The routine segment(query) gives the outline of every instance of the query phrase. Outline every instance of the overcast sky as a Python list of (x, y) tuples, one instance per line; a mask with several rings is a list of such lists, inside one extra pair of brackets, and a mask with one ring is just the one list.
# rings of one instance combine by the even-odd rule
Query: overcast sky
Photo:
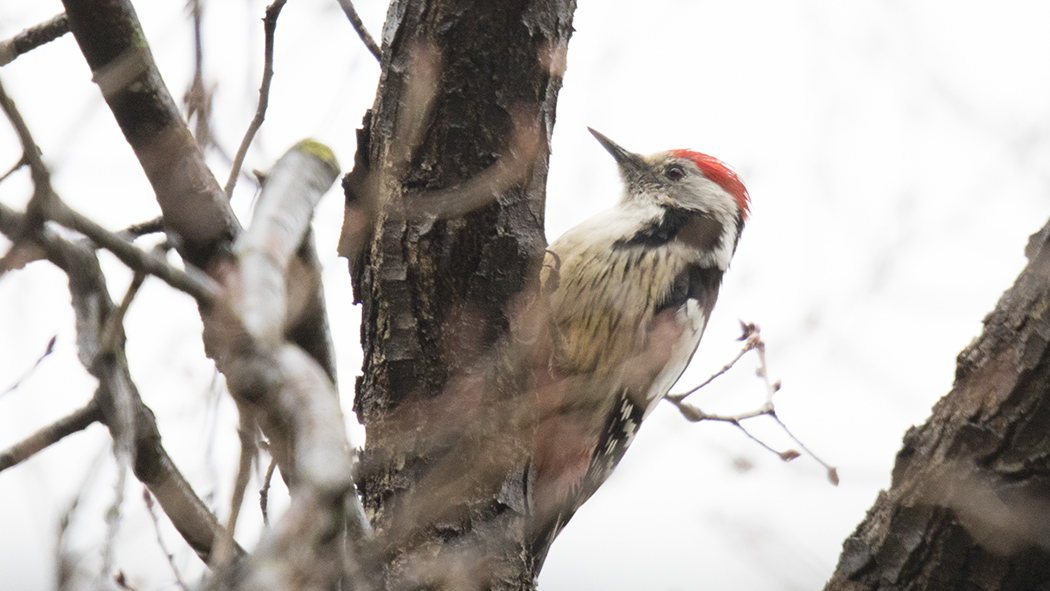
[[(620, 188), (613, 161), (585, 130), (590, 125), (635, 152), (690, 148), (713, 154), (735, 167), (752, 193), (752, 213), (701, 348), (681, 383), (697, 384), (736, 354), (739, 319), (760, 323), (767, 342), (770, 374), (785, 384), (777, 397), (778, 414), (808, 446), (838, 468), (842, 484), (832, 488), (822, 468), (807, 456), (786, 465), (727, 425), (687, 423), (668, 405), (650, 417), (616, 473), (574, 519), (553, 547), (540, 582), (544, 591), (657, 589), (784, 590), (820, 588), (834, 568), (842, 542), (885, 486), (902, 437), (951, 386), (955, 356), (981, 330), (980, 322), (1023, 267), (1026, 238), (1050, 218), (1050, 35), (1050, 4), (1032, 0), (989, 3), (926, 0), (840, 2), (833, 0), (648, 1), (579, 0), (554, 135), (547, 200), (547, 239), (616, 202)], [(56, 189), (73, 207), (115, 230), (159, 214), (148, 184), (106, 107), (69, 35), (0, 69), (0, 79), (21, 108), (53, 172)], [(209, 503), (225, 518), (236, 458), (235, 412), (202, 352), (194, 303), (150, 279), (129, 313), (128, 342), (132, 371), (174, 458)], [(280, 15), (271, 106), (245, 167), (265, 169), (293, 143), (308, 135), (332, 146), (346, 170), (353, 161), (355, 130), (374, 97), (379, 70), (332, 0), (294, 0)], [(117, 479), (105, 429), (97, 426), (0, 475), (0, 577), (18, 590), (54, 586), (54, 545), (59, 519), (82, 485), (89, 490), (75, 514), (69, 546), (87, 575), (97, 572), (105, 518)], [(56, 351), (15, 390), (0, 396), (0, 449), (87, 402), (95, 383), (77, 363), (72, 317), (63, 276), (43, 262), (0, 279), (0, 390), (16, 382), (57, 334)], [(213, 120), (220, 145), (232, 154), (254, 111), (261, 66), (263, 1), (205, 3), (205, 77), (215, 91)], [(339, 362), (344, 408), (349, 410), (361, 359), (345, 261), (333, 255), (343, 203), (333, 187), (315, 220)], [(183, 1), (135, 3), (171, 94), (181, 97), (192, 76), (192, 33)], [(129, 481), (116, 563), (139, 590), (166, 589), (173, 582), (133, 478)], [(750, 410), (763, 399), (750, 358), (694, 400), (709, 411)], [(0, 38), (61, 12), (60, 2), (39, 0), (0, 7)], [(21, 208), (31, 194), (27, 171), (0, 183), (0, 203)], [(201, 564), (165, 522), (161, 533), (188, 577), (199, 576)], [(113, 297), (121, 298), (131, 276), (117, 261), (103, 256)], [(357, 6), (376, 37), (384, 20), (385, 2), (361, 0)], [(16, 137), (0, 123), (0, 170), (20, 158)], [(243, 543), (257, 539), (259, 520), (249, 500), (238, 534)], [(790, 443), (759, 420), (754, 431), (782, 450)], [(253, 191), (242, 183), (233, 202), (240, 213), (248, 212)], [(214, 152), (208, 159), (223, 180), (229, 165)], [(362, 434), (350, 414), (348, 421), (358, 442)]]

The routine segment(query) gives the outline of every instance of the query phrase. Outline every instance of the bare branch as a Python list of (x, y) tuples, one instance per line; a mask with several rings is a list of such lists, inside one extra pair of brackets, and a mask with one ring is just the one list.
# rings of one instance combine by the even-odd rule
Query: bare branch
[(17, 236), (12, 238), (16, 243), (22, 240), (24, 236), (33, 234), (44, 224), (44, 211), (47, 205), (47, 201), (53, 198), (54, 193), (50, 180), (50, 172), (42, 161), (39, 148), (36, 144), (28, 127), (13, 101), (0, 83), (0, 106), (7, 116), (16, 132), (23, 149), (23, 160), (29, 165), (34, 186), (34, 193), (27, 207), (27, 215)]
[[(45, 228), (37, 238), (50, 260), (68, 274), (77, 327), (78, 352), (82, 362), (100, 381), (100, 391), (96, 396), (101, 419), (109, 427), (115, 441), (127, 441), (136, 477), (146, 485), (157, 499), (176, 528), (191, 547), (206, 561), (212, 552), (214, 540), (225, 535), (224, 530), (178, 470), (163, 447), (153, 414), (143, 403), (130, 377), (121, 346), (115, 351), (106, 352), (101, 345), (103, 331), (116, 307), (109, 298), (104, 279), (93, 251), (63, 239)], [(20, 225), (22, 215), (0, 204), (0, 230), (6, 233)], [(238, 555), (243, 555), (243, 550), (235, 546)]]
[(176, 238), (174, 245), (185, 261), (205, 269), (212, 256), (223, 252), (240, 228), (227, 199), (204, 160), (201, 149), (187, 127), (158, 70), (132, 4), (127, 0), (63, 0), (69, 20), (70, 27), (99, 87), (126, 139), (134, 151), (156, 194), (168, 231)]
[(352, 0), (338, 0), (340, 5), (353, 27), (372, 55), (380, 62), (382, 57), (380, 48), (369, 33), (353, 4)]
[[(39, 151), (28, 128), (14, 104), (0, 85), (0, 105), (10, 119), (23, 146), (24, 157), (31, 169), (35, 188), (33, 196), (17, 232), (6, 232), (16, 243), (31, 235), (38, 235), (45, 219), (52, 219), (84, 234), (113, 253), (132, 269), (157, 276), (177, 289), (187, 292), (201, 302), (207, 302), (214, 298), (217, 287), (206, 275), (189, 266), (185, 271), (181, 271), (159, 258), (151, 256), (65, 205), (54, 192), (50, 182), (50, 174), (40, 157)], [(9, 253), (0, 262), (0, 270), (10, 268)]]
[[(759, 326), (753, 323), (740, 322), (744, 334), (737, 340), (745, 341), (745, 346), (730, 362), (698, 386), (682, 394), (665, 394), (665, 399), (675, 405), (685, 418), (693, 423), (707, 420), (728, 422), (740, 429), (745, 435), (785, 461), (790, 461), (801, 455), (795, 450), (778, 451), (756, 437), (743, 427), (741, 421), (761, 416), (770, 416), (794, 442), (805, 452), (825, 468), (829, 481), (837, 487), (839, 481), (836, 468), (828, 464), (806, 447), (777, 416), (773, 397), (781, 388), (780, 381), (770, 382), (765, 354), (765, 344), (761, 337)], [(766, 398), (763, 404), (753, 410), (731, 415), (720, 415), (707, 413), (694, 406), (684, 402), (684, 398), (706, 386), (733, 367), (750, 350), (755, 350), (759, 359), (759, 368), (757, 373), (765, 382)]]
[[(102, 559), (98, 574), (99, 583), (95, 586), (100, 589), (105, 589), (105, 584), (113, 571), (113, 562), (114, 552), (122, 518), (122, 509), (127, 478), (129, 455), (118, 449), (116, 454), (117, 466), (117, 477), (114, 486), (113, 498), (108, 509), (105, 513), (106, 533), (101, 552)], [(117, 578), (122, 577), (122, 573), (118, 571)]]
[[(155, 254), (146, 252), (70, 208), (55, 197), (48, 212), (48, 217), (62, 225), (82, 233), (97, 244), (110, 251), (134, 271), (155, 276), (177, 289), (187, 293), (203, 304), (214, 300), (220, 289), (212, 279), (191, 265), (187, 265), (185, 270), (180, 270)], [(28, 213), (21, 214), (0, 204), (0, 220), (18, 221), (15, 227), (9, 227), (0, 221), (0, 231), (15, 241)], [(34, 239), (46, 247), (48, 242), (57, 239), (57, 235), (47, 232), (42, 232)], [(0, 265), (0, 269), (6, 268)]]
[(240, 416), (238, 431), (241, 446), (237, 473), (230, 505), (230, 513), (226, 528), (231, 543), (236, 531), (236, 527), (251, 473), (252, 459), (258, 456), (257, 436), (258, 426), (255, 417), (256, 412), (252, 407), (237, 399), (237, 405)]
[[(242, 395), (254, 393), (267, 418), (265, 429), (288, 441), (285, 449), (294, 450), (293, 458), (280, 464), (292, 471), (287, 477), (291, 484), (292, 504), (276, 529), (262, 541), (251, 559), (249, 574), (239, 583), (248, 589), (285, 589), (309, 580), (305, 587), (327, 588), (342, 575), (344, 546), (340, 535), (346, 527), (354, 542), (372, 534), (362, 514), (347, 516), (347, 499), (357, 497), (352, 477), (352, 463), (337, 394), (321, 368), (314, 359), (294, 345), (286, 344), (270, 356), (253, 359), (244, 357), (232, 361), (224, 370), (231, 392)], [(262, 371), (259, 364), (270, 367), (269, 371)], [(260, 385), (260, 374), (268, 383)], [(275, 421), (281, 421), (283, 429), (276, 426)]]
[(329, 148), (307, 139), (288, 151), (274, 166), (265, 183), (252, 222), (233, 247), (238, 264), (227, 277), (227, 295), (206, 318), (208, 346), (222, 352), (214, 356), (234, 397), (259, 408), (258, 423), (269, 438), (271, 452), (290, 486), (292, 504), (278, 527), (264, 539), (251, 561), (250, 574), (239, 585), (283, 588), (293, 581), (312, 581), (325, 588), (342, 575), (344, 557), (343, 531), (347, 531), (354, 543), (372, 534), (358, 501), (352, 475), (352, 460), (337, 393), (327, 371), (303, 349), (285, 341), (284, 331), (291, 317), (288, 294), (303, 271), (294, 264), (308, 234), (309, 223), (316, 204), (338, 176), (339, 168)]
[(123, 345), (122, 341), (124, 336), (123, 321), (130, 306), (147, 276), (140, 272), (135, 274), (124, 297), (119, 305), (109, 317), (103, 331), (100, 346), (101, 351), (114, 354)]
[(26, 439), (0, 452), (0, 471), (16, 465), (67, 436), (82, 430), (101, 419), (99, 408), (96, 395), (86, 406), (38, 431)]
[(154, 505), (153, 498), (148, 488), (143, 487), (143, 498), (155, 530), (157, 542), (167, 561), (175, 577), (177, 586), (184, 591), (189, 591), (174, 560), (174, 556), (173, 551), (169, 550), (161, 534), (160, 525), (158, 518), (154, 510)]
[(263, 518), (264, 525), (269, 525), (268, 506), (268, 497), (272, 479), (277, 465), (276, 456), (272, 457), (265, 474), (262, 485), (259, 492), (261, 513)]
[(118, 236), (127, 240), (131, 240), (146, 235), (164, 231), (163, 217), (156, 217), (154, 219), (132, 225), (117, 233)]
[(26, 160), (23, 155), (15, 164), (4, 173), (0, 177), (0, 182), (4, 181), (27, 164)]
[(729, 370), (748, 352), (755, 348), (757, 341), (751, 338), (751, 335), (748, 330), (749, 325), (741, 322), (744, 333), (740, 340), (745, 340), (745, 345), (737, 355), (717, 372), (711, 376), (699, 385), (686, 392), (679, 394), (667, 395), (666, 398), (676, 405), (690, 395), (696, 392), (709, 384), (718, 377), (724, 374)]
[(316, 205), (338, 175), (339, 167), (331, 150), (320, 143), (304, 140), (287, 152), (273, 167), (258, 201), (251, 226), (233, 247), (241, 268), (243, 288), (237, 296), (241, 301), (236, 304), (244, 326), (248, 333), (261, 344), (271, 348), (282, 340), (287, 316), (286, 273), (307, 232)]
[(66, 16), (63, 12), (49, 20), (24, 30), (7, 40), (0, 42), (0, 66), (6, 65), (21, 55), (29, 52), (66, 34), (69, 30), (68, 21)]
[(58, 223), (83, 234), (115, 255), (133, 270), (155, 276), (173, 287), (190, 295), (202, 303), (207, 303), (215, 299), (219, 290), (218, 285), (208, 276), (188, 263), (184, 271), (176, 268), (160, 257), (142, 250), (56, 199), (48, 216)]
[(194, 34), (194, 76), (190, 87), (184, 95), (184, 102), (187, 107), (187, 121), (196, 117), (195, 137), (202, 151), (214, 142), (210, 129), (210, 118), (212, 102), (212, 94), (209, 90), (205, 89), (203, 71), (203, 46), (201, 29), (203, 8), (200, 0), (190, 0)]
[(227, 199), (231, 198), (246, 153), (256, 133), (263, 123), (268, 104), (268, 97), (273, 73), (273, 60), (275, 29), (280, 12), (287, 0), (275, 0), (272, 4), (267, 7), (264, 19), (264, 70), (259, 92), (259, 100), (256, 112), (243, 138), (234, 158), (229, 176), (224, 189)]
[(40, 365), (47, 357), (53, 353), (55, 344), (57, 339), (57, 335), (53, 335), (49, 340), (44, 352), (34, 363), (31, 367), (27, 370), (9, 387), (0, 393), (0, 397), (1, 397), (17, 389)]

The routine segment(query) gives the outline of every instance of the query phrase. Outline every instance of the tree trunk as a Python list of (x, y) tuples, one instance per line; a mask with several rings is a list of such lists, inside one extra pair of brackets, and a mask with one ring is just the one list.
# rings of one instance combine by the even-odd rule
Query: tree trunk
[(355, 169), (344, 181), (348, 209), (341, 249), (351, 261), (355, 296), (363, 305), (361, 336), (364, 353), (363, 376), (357, 384), (355, 410), (368, 431), (358, 476), (365, 505), (384, 550), (377, 560), (389, 566), (385, 575), (392, 586), (424, 584), (437, 588), (529, 589), (534, 583), (524, 552), (526, 429), (518, 429), (514, 389), (501, 386), (507, 378), (496, 352), (537, 273), (544, 250), (543, 216), (550, 138), (575, 4), (574, 0), (520, 0), (472, 3), (449, 0), (394, 0), (383, 33), (382, 75), (376, 101), (360, 133)]
[(893, 589), (1012, 591), (1050, 589), (1050, 331), (1050, 223), (1031, 238), (1026, 253), (1030, 262), (986, 319), (983, 334), (959, 355), (954, 388), (936, 406), (926, 425), (909, 430), (897, 458), (890, 491), (883, 491), (863, 522), (845, 542), (839, 564), (825, 591)]

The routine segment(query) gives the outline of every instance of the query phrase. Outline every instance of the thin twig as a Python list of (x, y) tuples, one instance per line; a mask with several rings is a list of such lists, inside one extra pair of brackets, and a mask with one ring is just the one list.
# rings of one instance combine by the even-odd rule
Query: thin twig
[(742, 431), (746, 436), (767, 450), (779, 456), (784, 461), (790, 461), (800, 456), (800, 454), (796, 451), (792, 449), (786, 450), (782, 452), (775, 449), (770, 446), (763, 441), (759, 439), (747, 430), (741, 423), (735, 421), (731, 423)]
[(159, 216), (150, 220), (132, 225), (116, 233), (118, 236), (127, 240), (131, 240), (146, 235), (164, 231), (163, 217)]
[(696, 392), (709, 384), (732, 368), (746, 353), (755, 348), (755, 344), (753, 340), (748, 338), (745, 345), (737, 355), (717, 372), (711, 376), (699, 385), (686, 392), (667, 396), (668, 400), (676, 403), (682, 401), (688, 396)]
[(143, 499), (146, 505), (148, 512), (153, 523), (158, 545), (163, 553), (175, 577), (177, 585), (184, 591), (189, 591), (176, 564), (174, 558), (174, 554), (167, 546), (161, 533), (160, 522), (155, 512), (153, 498), (147, 487), (143, 487)]
[(273, 73), (273, 60), (275, 29), (280, 12), (287, 0), (276, 0), (266, 8), (264, 20), (264, 34), (265, 38), (264, 53), (264, 70), (259, 92), (260, 96), (256, 112), (249, 126), (235, 155), (228, 180), (224, 188), (227, 198), (231, 198), (242, 165), (248, 149), (253, 140), (256, 133), (263, 123), (268, 104), (268, 97)]
[(248, 484), (250, 480), (252, 461), (257, 455), (256, 437), (258, 428), (255, 417), (255, 410), (249, 405), (237, 400), (240, 417), (238, 432), (241, 447), (239, 464), (231, 500), (231, 510), (226, 529), (228, 534), (231, 538), (235, 535), (236, 527)]
[(0, 175), (0, 182), (4, 181), (27, 164), (26, 157), (25, 159), (24, 154), (9, 170), (2, 175)]
[(49, 217), (58, 223), (83, 234), (100, 246), (110, 251), (133, 270), (150, 274), (164, 281), (174, 288), (187, 293), (202, 303), (212, 302), (220, 290), (218, 285), (204, 273), (189, 265), (183, 270), (176, 268), (160, 257), (142, 250), (56, 199)]
[(352, 0), (339, 0), (339, 3), (351, 24), (372, 55), (380, 62), (382, 55), (380, 48), (369, 33), (354, 6)]
[[(99, 574), (99, 582), (108, 580), (113, 569), (113, 559), (116, 540), (122, 519), (122, 509), (126, 484), (129, 460), (129, 455), (122, 452), (131, 450), (122, 450), (118, 448), (115, 453), (117, 462), (117, 481), (114, 487), (114, 497), (105, 517), (107, 531), (102, 551), (102, 563)], [(105, 588), (100, 584), (98, 588)]]
[(120, 304), (114, 312), (107, 318), (100, 345), (100, 350), (105, 353), (115, 353), (122, 344), (124, 334), (123, 321), (132, 301), (141, 287), (146, 277), (144, 273), (136, 272)]
[[(94, 252), (60, 237), (45, 227), (37, 238), (46, 252), (48, 259), (68, 275), (76, 320), (78, 349), (83, 364), (100, 380), (99, 407), (101, 416), (120, 448), (128, 446), (131, 452), (130, 459), (140, 480), (149, 487), (176, 528), (190, 546), (206, 561), (212, 552), (214, 540), (224, 532), (214, 516), (181, 474), (162, 445), (153, 413), (144, 405), (130, 376), (122, 346), (116, 355), (99, 355), (102, 330), (107, 316), (113, 313), (115, 307), (108, 295), (106, 284)], [(20, 215), (0, 203), (0, 231), (14, 231), (23, 221)], [(127, 426), (130, 422), (136, 436), (130, 444), (126, 438)], [(234, 546), (239, 557), (244, 555), (243, 549)]]
[[(745, 435), (785, 461), (790, 461), (800, 456), (799, 452), (793, 449), (778, 451), (753, 435), (742, 425), (742, 421), (761, 416), (770, 416), (799, 447), (825, 468), (830, 482), (837, 486), (839, 481), (836, 469), (819, 458), (798, 439), (777, 416), (773, 398), (781, 388), (781, 381), (771, 382), (765, 356), (765, 344), (760, 335), (760, 329), (756, 324), (740, 322), (744, 334), (737, 340), (745, 341), (745, 346), (728, 364), (698, 386), (682, 394), (666, 395), (665, 399), (675, 405), (686, 419), (692, 422), (698, 422), (706, 420), (728, 422), (741, 430)], [(694, 406), (684, 402), (684, 398), (704, 387), (733, 367), (750, 350), (755, 350), (759, 360), (759, 366), (757, 373), (764, 381), (766, 393), (765, 401), (756, 409), (733, 415), (719, 415), (707, 413)]]
[(813, 452), (798, 438), (797, 438), (775, 413), (771, 413), (770, 415), (791, 439), (797, 443), (803, 450), (826, 469), (828, 478), (831, 483), (836, 486), (840, 483), (836, 468), (828, 464)]
[(2, 392), (0, 392), (0, 397), (1, 397), (17, 389), (40, 365), (49, 355), (53, 353), (57, 339), (57, 335), (53, 335), (50, 339), (45, 349), (45, 352), (36, 360), (34, 364), (19, 377), (14, 384)]
[(18, 234), (16, 241), (28, 235), (35, 234), (43, 224), (45, 211), (49, 200), (53, 199), (54, 193), (50, 180), (50, 172), (42, 160), (40, 150), (13, 100), (9, 97), (0, 82), (0, 106), (7, 116), (16, 132), (23, 149), (23, 158), (30, 168), (34, 187), (34, 193), (27, 207), (27, 215), (23, 223), (23, 227)]
[(268, 495), (273, 475), (277, 466), (276, 456), (272, 456), (264, 477), (262, 485), (259, 492), (260, 498), (260, 506), (264, 525), (269, 526), (268, 509)]
[(96, 396), (84, 407), (38, 431), (24, 440), (0, 452), (0, 471), (18, 464), (67, 436), (85, 429), (92, 424), (100, 420), (101, 416)]
[(4, 66), (20, 56), (60, 37), (69, 32), (68, 20), (64, 12), (49, 20), (24, 30), (7, 40), (0, 42), (0, 66)]
[(203, 64), (202, 19), (202, 9), (201, 0), (190, 0), (192, 15), (194, 35), (194, 76), (190, 87), (184, 95), (184, 101), (187, 107), (187, 122), (196, 116), (195, 134), (194, 134), (198, 144), (202, 150), (208, 147), (212, 142), (212, 136), (210, 131), (211, 93), (204, 87)]

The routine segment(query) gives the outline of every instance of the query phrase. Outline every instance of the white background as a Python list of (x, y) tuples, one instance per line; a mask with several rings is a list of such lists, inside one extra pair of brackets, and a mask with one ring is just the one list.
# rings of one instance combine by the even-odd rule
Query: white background
[[(833, 570), (842, 544), (884, 486), (902, 437), (951, 386), (955, 356), (981, 329), (980, 321), (1024, 265), (1023, 245), (1050, 215), (1050, 67), (1049, 5), (1034, 0), (988, 3), (916, 0), (910, 2), (610, 0), (580, 0), (553, 140), (547, 204), (548, 239), (615, 202), (620, 190), (613, 162), (584, 129), (589, 124), (635, 152), (693, 147), (734, 165), (753, 195), (753, 211), (703, 343), (682, 383), (702, 380), (736, 354), (739, 318), (762, 325), (771, 373), (785, 384), (777, 399), (778, 414), (812, 449), (838, 468), (843, 483), (832, 488), (819, 465), (806, 456), (786, 465), (725, 424), (687, 424), (669, 405), (655, 411), (615, 474), (577, 515), (553, 547), (540, 582), (544, 591), (583, 589), (818, 589)], [(54, 174), (55, 188), (73, 207), (115, 230), (159, 214), (148, 184), (95, 87), (71, 35), (0, 68), (0, 80), (21, 108)], [(146, 402), (156, 413), (168, 449), (205, 499), (225, 520), (236, 459), (235, 414), (200, 346), (198, 314), (189, 299), (150, 279), (128, 314), (128, 348), (132, 371)], [(267, 119), (245, 166), (264, 170), (293, 143), (308, 135), (329, 144), (347, 168), (355, 151), (353, 131), (373, 100), (379, 70), (333, 1), (296, 0), (286, 5), (278, 24), (275, 75)], [(54, 587), (58, 522), (83, 487), (65, 544), (81, 584), (99, 575), (107, 512), (117, 479), (105, 429), (96, 425), (0, 476), (0, 578), (10, 590)], [(19, 380), (57, 334), (57, 349), (14, 390), (0, 395), (0, 449), (86, 403), (95, 383), (78, 364), (65, 279), (45, 262), (0, 279), (0, 391)], [(213, 124), (221, 147), (232, 154), (255, 109), (261, 67), (263, 2), (252, 0), (205, 4), (205, 77), (214, 94)], [(345, 262), (333, 255), (343, 200), (333, 187), (315, 219), (339, 361), (344, 408), (350, 409), (361, 357)], [(126, 490), (114, 563), (140, 591), (167, 589), (174, 583), (133, 477)], [(192, 78), (191, 28), (184, 2), (137, 2), (141, 20), (169, 89), (179, 99)], [(708, 410), (741, 411), (760, 403), (763, 391), (750, 359), (695, 399)], [(7, 2), (0, 10), (0, 38), (61, 12), (59, 2)], [(162, 518), (162, 535), (187, 581), (195, 581), (203, 567)], [(26, 170), (0, 184), (0, 202), (22, 208), (31, 191)], [(249, 496), (237, 537), (250, 546), (261, 528), (254, 496)], [(7, 122), (0, 124), (0, 168), (7, 169), (21, 154)], [(121, 298), (131, 275), (107, 255), (102, 256), (114, 298)], [(358, 8), (377, 39), (385, 14), (384, 2), (359, 0)], [(253, 189), (242, 182), (233, 201), (239, 213), (249, 211)], [(788, 443), (759, 419), (754, 431), (782, 449)], [(229, 164), (213, 151), (208, 158), (223, 183)], [(351, 414), (346, 419), (358, 443), (362, 433)]]

